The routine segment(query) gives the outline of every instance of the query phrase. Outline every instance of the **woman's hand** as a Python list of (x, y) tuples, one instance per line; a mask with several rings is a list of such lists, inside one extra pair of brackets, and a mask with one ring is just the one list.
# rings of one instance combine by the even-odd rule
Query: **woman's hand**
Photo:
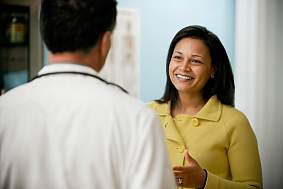
[(184, 154), (186, 163), (185, 162), (185, 166), (177, 166), (173, 167), (173, 171), (175, 176), (176, 182), (178, 186), (188, 187), (192, 187), (201, 188), (205, 185), (206, 171), (202, 169), (195, 159), (192, 158), (189, 153), (187, 149), (186, 149)]

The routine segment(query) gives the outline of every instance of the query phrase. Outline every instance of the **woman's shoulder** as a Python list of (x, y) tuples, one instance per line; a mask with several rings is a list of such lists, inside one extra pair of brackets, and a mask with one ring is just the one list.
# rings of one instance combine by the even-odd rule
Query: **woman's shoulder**
[(247, 127), (245, 126), (250, 126), (249, 120), (248, 119), (246, 115), (240, 110), (234, 107), (228, 105), (224, 105), (223, 103), (222, 116), (222, 117), (226, 123), (230, 123), (229, 125), (233, 127), (234, 126), (238, 126), (236, 127), (242, 126)]
[(246, 115), (240, 110), (235, 107), (228, 105), (222, 104), (223, 109), (222, 111), (224, 115), (234, 116), (238, 118), (246, 118)]
[(153, 101), (151, 101), (147, 103), (148, 107), (149, 107), (161, 115), (166, 114), (170, 114), (170, 103), (168, 102), (159, 102), (155, 100)]
[(154, 109), (160, 105), (160, 103), (159, 103), (155, 100), (153, 101), (151, 101), (146, 104), (151, 108)]
[(246, 140), (247, 137), (251, 142), (251, 140), (255, 141), (257, 140), (252, 126), (249, 121), (247, 116), (244, 113), (238, 109), (230, 106), (224, 105), (223, 106), (223, 120), (225, 127), (225, 129), (228, 135), (226, 135), (231, 137), (231, 139), (238, 140), (238, 139), (242, 140)]

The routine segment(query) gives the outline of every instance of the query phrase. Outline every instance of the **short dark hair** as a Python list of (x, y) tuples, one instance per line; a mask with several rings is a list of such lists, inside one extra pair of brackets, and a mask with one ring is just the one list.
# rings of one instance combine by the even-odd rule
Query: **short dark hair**
[(182, 29), (176, 34), (171, 42), (168, 52), (167, 56), (166, 65), (166, 82), (165, 91), (163, 96), (156, 102), (162, 103), (170, 101), (173, 108), (175, 106), (178, 98), (178, 92), (177, 90), (171, 81), (169, 75), (169, 66), (174, 49), (176, 45), (181, 39), (186, 38), (192, 38), (202, 40), (209, 50), (212, 61), (212, 65), (215, 70), (214, 78), (210, 78), (204, 87), (203, 92), (203, 97), (206, 101), (215, 94), (222, 104), (234, 106), (234, 97), (235, 91), (234, 78), (232, 70), (228, 56), (224, 47), (218, 37), (213, 33), (202, 26), (196, 25), (192, 25)]
[(72, 52), (80, 50), (86, 51), (95, 46), (101, 34), (107, 31), (112, 31), (116, 22), (117, 8), (116, 10), (117, 2), (114, 0), (42, 0), (40, 15), (40, 29), (43, 40), (49, 50), (53, 53), (68, 52)]

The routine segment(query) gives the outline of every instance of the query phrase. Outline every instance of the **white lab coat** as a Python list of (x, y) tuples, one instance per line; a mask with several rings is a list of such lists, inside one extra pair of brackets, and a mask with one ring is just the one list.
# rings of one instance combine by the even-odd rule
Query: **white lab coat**
[[(95, 78), (78, 74), (59, 74), (41, 77), (8, 92), (0, 97), (0, 189), (7, 189), (169, 189), (176, 188), (165, 148), (163, 134), (160, 129), (158, 117), (141, 102), (131, 97), (116, 87), (105, 83)], [(46, 66), (40, 71), (39, 75), (49, 73), (66, 71), (79, 72), (97, 75), (94, 70), (86, 66), (70, 64), (55, 64)]]

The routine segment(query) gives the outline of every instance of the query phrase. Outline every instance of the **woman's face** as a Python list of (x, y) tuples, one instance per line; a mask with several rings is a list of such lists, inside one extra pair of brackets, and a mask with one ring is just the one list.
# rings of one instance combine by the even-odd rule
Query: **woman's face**
[(214, 70), (212, 66), (212, 62), (210, 54), (208, 47), (204, 43), (204, 42), (199, 39), (187, 38), (183, 38), (177, 43), (175, 47), (170, 61), (169, 68), (169, 73), (170, 79), (175, 87), (179, 93), (184, 93), (194, 95), (202, 95), (202, 90), (210, 77), (214, 74)]

